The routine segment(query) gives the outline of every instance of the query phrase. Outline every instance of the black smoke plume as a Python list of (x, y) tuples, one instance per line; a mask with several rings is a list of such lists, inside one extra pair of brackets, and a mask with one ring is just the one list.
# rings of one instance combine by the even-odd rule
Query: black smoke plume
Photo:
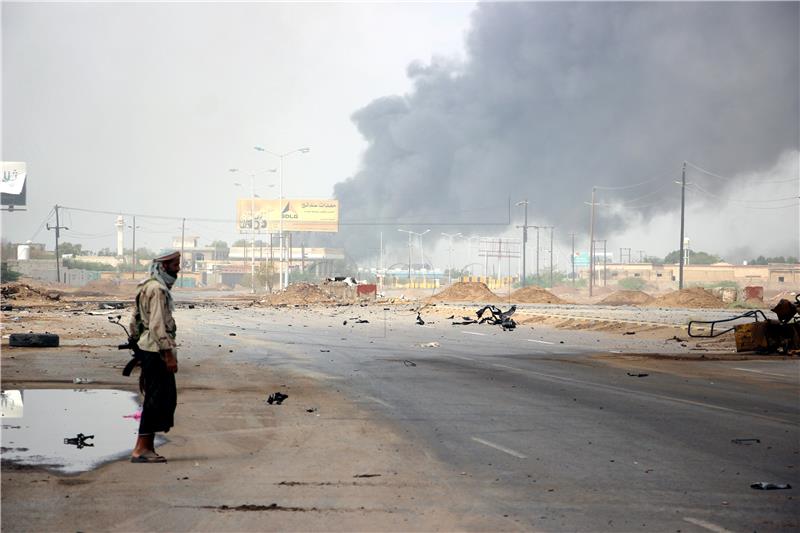
[[(505, 226), (479, 226), (507, 220), (508, 200), (530, 199), (530, 218), (572, 228), (584, 226), (588, 217), (586, 207), (592, 185), (625, 185), (661, 175), (667, 184), (679, 176), (682, 161), (688, 160), (727, 175), (770, 167), (783, 151), (800, 147), (798, 3), (488, 3), (477, 6), (467, 38), (467, 56), (463, 62), (438, 59), (408, 66), (414, 89), (407, 95), (381, 97), (354, 113), (353, 120), (369, 144), (358, 173), (334, 187), (342, 208), (341, 236), (349, 252), (356, 256), (374, 252), (376, 227), (363, 224), (450, 224), (459, 231), (503, 231)], [(675, 208), (674, 203), (659, 204), (657, 194), (651, 212)], [(386, 238), (406, 239), (391, 226), (384, 226)], [(648, 193), (648, 186), (632, 193)]]

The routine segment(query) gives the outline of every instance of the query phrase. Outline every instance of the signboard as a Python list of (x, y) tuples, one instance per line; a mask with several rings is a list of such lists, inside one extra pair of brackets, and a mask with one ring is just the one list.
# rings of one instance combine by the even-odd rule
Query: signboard
[(576, 268), (581, 267), (589, 267), (589, 252), (575, 252), (574, 257), (574, 264)]
[(2, 166), (3, 175), (0, 184), (0, 203), (4, 206), (26, 206), (26, 162), (7, 162), (3, 161)]
[(281, 216), (283, 220), (283, 231), (294, 232), (338, 232), (339, 212), (339, 205), (338, 200), (323, 199), (296, 199), (270, 200), (257, 198), (251, 199), (237, 199), (237, 228), (240, 233), (248, 233), (252, 231), (263, 233), (275, 233), (279, 231)]

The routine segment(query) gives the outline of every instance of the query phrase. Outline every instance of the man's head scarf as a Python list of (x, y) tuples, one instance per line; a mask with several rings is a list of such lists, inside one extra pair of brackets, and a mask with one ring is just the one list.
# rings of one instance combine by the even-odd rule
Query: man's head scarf
[(169, 274), (164, 267), (164, 263), (175, 258), (180, 257), (180, 252), (171, 250), (167, 250), (159, 253), (152, 261), (149, 267), (149, 273), (150, 277), (142, 283), (146, 282), (150, 279), (155, 279), (162, 287), (166, 291), (168, 304), (171, 310), (174, 310), (174, 303), (170, 291), (178, 278)]

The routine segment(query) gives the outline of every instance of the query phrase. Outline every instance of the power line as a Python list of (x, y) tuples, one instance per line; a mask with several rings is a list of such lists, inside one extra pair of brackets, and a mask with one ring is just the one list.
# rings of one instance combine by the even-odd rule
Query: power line
[(758, 199), (746, 200), (748, 201), (725, 198), (710, 192), (705, 189), (699, 185), (695, 183), (689, 185), (693, 185), (696, 189), (713, 197), (731, 202), (746, 204), (755, 203), (766, 203), (775, 202), (790, 201), (800, 199), (800, 196), (796, 196), (780, 198), (770, 199), (764, 199), (760, 200)]
[(49, 221), (52, 216), (54, 212), (54, 208), (51, 208), (51, 209), (48, 214), (44, 219), (36, 231), (29, 240), (33, 241), (35, 239)]
[(623, 186), (593, 186), (598, 190), (624, 190), (633, 188), (662, 180), (669, 175), (663, 175), (641, 182)]
[[(687, 161), (687, 165), (709, 176), (724, 180), (731, 181), (738, 181), (737, 179), (724, 176), (715, 173), (698, 166), (692, 163)], [(763, 181), (757, 182), (760, 184), (778, 184), (783, 183), (796, 182), (800, 181), (800, 177), (785, 180)]]
[[(744, 205), (738, 206), (744, 209), (769, 210), (773, 210), (792, 208), (796, 208), (800, 207), (800, 204), (796, 203), (784, 205), (774, 206), (760, 206)], [(732, 201), (736, 200), (729, 200), (699, 188), (695, 183), (692, 189), (692, 191), (699, 192), (713, 198), (723, 200)], [(688, 185), (691, 189), (692, 184)]]

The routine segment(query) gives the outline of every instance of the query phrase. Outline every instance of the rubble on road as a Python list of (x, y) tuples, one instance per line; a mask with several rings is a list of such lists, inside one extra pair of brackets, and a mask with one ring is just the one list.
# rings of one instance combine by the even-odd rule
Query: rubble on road
[[(511, 317), (516, 310), (516, 305), (512, 305), (508, 310), (504, 312), (492, 305), (486, 305), (477, 311), (476, 314), (479, 319), (478, 323), (482, 324), (485, 322), (494, 325), (500, 325), (504, 331), (515, 329), (516, 327), (516, 322)], [(487, 310), (491, 313), (491, 316), (483, 316)]]
[(335, 299), (317, 285), (303, 282), (304, 283), (292, 283), (288, 288), (273, 294), (268, 295), (259, 302), (264, 305), (297, 305), (320, 304), (329, 304), (336, 303)]

